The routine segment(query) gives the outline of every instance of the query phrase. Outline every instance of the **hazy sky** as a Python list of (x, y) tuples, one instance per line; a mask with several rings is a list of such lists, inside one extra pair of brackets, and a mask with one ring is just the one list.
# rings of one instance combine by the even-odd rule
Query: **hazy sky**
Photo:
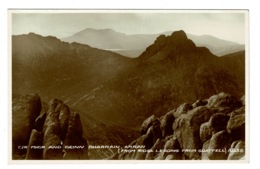
[(159, 33), (167, 31), (183, 30), (188, 33), (198, 35), (212, 35), (222, 39), (224, 39), (244, 44), (246, 31), (245, 14), (240, 11), (234, 11), (231, 13), (227, 11), (217, 11), (214, 13), (205, 11), (201, 11), (196, 13), (192, 12), (180, 13), (180, 10), (175, 13), (161, 10), (163, 11), (155, 11), (151, 13), (150, 11), (130, 11), (118, 13), (114, 11), (106, 12), (106, 13), (99, 11), (93, 11), (96, 13), (61, 13), (62, 11), (58, 13), (40, 13), (44, 11), (33, 11), (29, 13), (12, 13), (12, 33), (15, 35), (33, 32), (45, 36), (50, 35), (62, 38), (69, 36), (86, 28), (103, 29), (110, 28), (126, 34), (144, 34)]

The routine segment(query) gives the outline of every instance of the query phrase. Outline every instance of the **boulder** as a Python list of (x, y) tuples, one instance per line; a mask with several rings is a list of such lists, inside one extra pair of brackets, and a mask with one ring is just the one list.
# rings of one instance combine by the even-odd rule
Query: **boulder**
[(208, 140), (212, 137), (212, 135), (218, 132), (218, 131), (225, 130), (228, 122), (229, 118), (226, 114), (222, 113), (215, 113), (210, 117), (209, 122), (207, 122), (203, 123), (200, 127), (200, 136), (202, 143), (206, 142)]
[(162, 117), (161, 121), (161, 125), (162, 137), (166, 137), (166, 136), (174, 134), (173, 133), (172, 126), (175, 118), (174, 117), (172, 113), (170, 112), (168, 113), (164, 116)]
[[(131, 157), (131, 159), (140, 160), (145, 160), (147, 152), (146, 153), (147, 148), (145, 148), (143, 149), (136, 149), (136, 152), (133, 153)], [(143, 146), (144, 145), (146, 147), (147, 147), (147, 143), (148, 145), (150, 141), (147, 135), (144, 135), (140, 136), (137, 140), (135, 145)]]
[(231, 113), (230, 118), (227, 124), (227, 130), (231, 135), (234, 140), (245, 140), (245, 108), (243, 107), (239, 109), (238, 109)]
[(220, 131), (216, 133), (215, 133), (210, 140), (208, 148), (209, 152), (207, 153), (210, 160), (226, 160), (228, 156), (228, 150), (231, 145), (231, 142), (232, 140), (228, 132), (226, 131)]
[(207, 150), (208, 152), (209, 148), (210, 140), (208, 140), (204, 142), (203, 145), (201, 155), (201, 160), (209, 160), (209, 156)]
[(43, 130), (43, 126), (46, 118), (46, 112), (45, 112), (41, 114), (40, 114), (35, 121), (35, 129), (38, 131), (42, 131)]
[(180, 105), (174, 113), (173, 116), (174, 114), (175, 119), (179, 117), (180, 115), (185, 114), (190, 110), (194, 108), (193, 107), (190, 103), (182, 103), (184, 104)]
[(45, 147), (44, 151), (43, 152), (43, 159), (61, 159), (63, 158), (62, 145), (62, 141), (59, 136), (60, 130), (60, 128), (59, 123), (56, 123), (54, 122), (50, 124), (45, 128), (45, 130), (43, 138), (43, 144)]
[(162, 134), (161, 129), (159, 124), (155, 125), (154, 125), (149, 128), (146, 135), (147, 135), (146, 145), (146, 149), (150, 149), (155, 143), (158, 140), (156, 139), (162, 138)]
[[(19, 107), (25, 109), (25, 108), (31, 111), (30, 113), (34, 115), (34, 118), (27, 117), (29, 118), (28, 124), (31, 124), (30, 129), (34, 127), (37, 128), (32, 130), (26, 154), (26, 159), (49, 159), (53, 160), (64, 159), (88, 159), (88, 146), (87, 142), (83, 137), (83, 127), (78, 113), (70, 113), (69, 107), (61, 101), (57, 99), (54, 99), (49, 102), (45, 112), (39, 115), (40, 111), (40, 99), (34, 96), (28, 96), (24, 98), (22, 96), (22, 102), (17, 105), (17, 100), (13, 104), (13, 108), (15, 111)], [(38, 110), (38, 113), (33, 114), (35, 109)], [(152, 134), (156, 135), (155, 131), (151, 132), (150, 136)], [(159, 130), (160, 130), (159, 124), (158, 126)], [(19, 132), (23, 133), (24, 131)], [(37, 107), (37, 103), (39, 104)], [(26, 123), (27, 121), (24, 119)]]
[(200, 154), (197, 150), (202, 148), (202, 143), (200, 137), (200, 127), (204, 122), (208, 121), (213, 114), (217, 112), (207, 107), (198, 107), (196, 108), (191, 110), (187, 113), (186, 114), (182, 114), (180, 117), (176, 119), (173, 125), (174, 135), (177, 138), (181, 148), (182, 148), (183, 151), (185, 148), (184, 154), (190, 159), (196, 159), (200, 158)]
[(229, 118), (226, 114), (222, 113), (215, 113), (217, 114), (213, 114), (210, 119), (209, 122), (210, 123), (212, 128), (213, 128), (214, 132), (215, 133), (219, 131), (224, 130), (226, 129), (227, 123), (229, 119)]
[(242, 159), (243, 160), (244, 155), (245, 157), (245, 142), (241, 140), (237, 140), (239, 141), (235, 141), (233, 142), (229, 151), (230, 151), (228, 156), (228, 160), (238, 160)]
[(173, 137), (174, 138), (172, 138), (165, 143), (163, 151), (164, 151), (163, 154), (164, 159), (169, 160), (180, 160), (182, 159), (182, 155), (181, 148), (177, 139)]
[(71, 116), (68, 127), (66, 137), (64, 143), (63, 150), (65, 153), (63, 156), (64, 159), (87, 159), (88, 157), (88, 146), (87, 142), (83, 137), (83, 127), (80, 119), (80, 115), (77, 113), (73, 113)]
[(61, 109), (59, 116), (60, 125), (61, 131), (61, 139), (64, 140), (66, 135), (69, 122), (70, 114), (70, 110), (68, 106), (66, 105), (64, 105)]
[[(13, 98), (12, 105), (12, 140), (13, 156), (16, 152), (20, 152), (20, 151), (17, 146), (27, 146), (30, 138), (31, 132), (31, 131), (34, 127), (34, 124), (35, 120), (39, 115), (41, 111), (41, 100), (38, 94), (31, 94), (33, 95), (28, 95), (20, 96)], [(21, 153), (25, 155), (26, 154), (26, 150), (21, 152)]]
[[(165, 141), (167, 140), (163, 139), (157, 139), (157, 140), (156, 142), (150, 150), (153, 150), (151, 151), (146, 154), (146, 158), (144, 159), (149, 160), (154, 160), (156, 158), (160, 158), (160, 149), (161, 151), (164, 147)], [(162, 158), (161, 160), (163, 160)]]
[(229, 116), (229, 114), (235, 109), (228, 107), (220, 107), (216, 108), (212, 108), (212, 109), (216, 109), (218, 112), (219, 113), (225, 114), (225, 115)]
[(207, 104), (207, 100), (197, 100), (196, 102), (192, 104), (192, 107), (195, 108), (201, 106), (205, 106)]
[(160, 122), (158, 118), (154, 115), (151, 116), (145, 120), (142, 124), (141, 129), (141, 135), (142, 135), (146, 134), (148, 129), (153, 125), (161, 124), (160, 123)]
[(52, 99), (48, 104), (48, 108), (46, 114), (46, 119), (43, 128), (43, 144), (45, 147), (44, 151), (43, 152), (43, 159), (61, 159), (63, 158), (63, 154), (62, 149), (63, 151), (62, 145), (61, 132), (59, 116), (60, 116), (60, 112), (64, 104), (63, 102), (57, 99)]
[(154, 157), (154, 154), (149, 154), (152, 149), (157, 147), (159, 141), (162, 136), (161, 133), (160, 125), (161, 124), (157, 123), (154, 125), (150, 126), (146, 134), (141, 136), (133, 142), (132, 141), (131, 145), (140, 146), (144, 146), (144, 148), (136, 149), (135, 150), (137, 151), (129, 153), (123, 153), (125, 154), (121, 156), (121, 158), (126, 159), (145, 160), (143, 159), (149, 158), (149, 159)]
[(230, 117), (232, 117), (237, 115), (241, 115), (245, 114), (245, 106), (241, 107), (235, 110), (230, 113)]
[(203, 143), (210, 139), (214, 133), (214, 131), (213, 127), (212, 127), (210, 122), (207, 122), (203, 123), (200, 127), (200, 138), (202, 143)]
[(26, 155), (26, 159), (31, 160), (42, 159), (42, 156), (44, 147), (42, 145), (43, 140), (43, 136), (42, 133), (37, 131), (38, 130), (33, 129), (31, 133), (30, 139), (29, 141)]
[(241, 103), (233, 96), (232, 96), (229, 94), (223, 92), (216, 95), (211, 96), (208, 100), (208, 104), (207, 104), (208, 106), (213, 108), (216, 107), (214, 108), (224, 107), (237, 108), (241, 106)]
[(43, 144), (45, 147), (45, 149), (43, 151), (43, 159), (62, 159), (63, 154), (62, 151), (62, 141), (60, 138), (61, 134), (60, 123), (59, 119), (60, 109), (63, 104), (63, 102), (57, 99), (52, 99), (48, 104), (48, 108), (46, 114), (46, 119), (43, 126)]

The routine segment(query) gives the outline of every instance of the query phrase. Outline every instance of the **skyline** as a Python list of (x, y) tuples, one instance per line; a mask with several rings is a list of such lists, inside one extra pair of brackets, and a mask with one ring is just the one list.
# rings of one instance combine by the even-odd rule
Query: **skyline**
[(192, 11), (188, 13), (174, 13), (177, 11), (165, 11), (161, 10), (157, 11), (138, 11), (104, 11), (84, 11), (89, 13), (69, 13), (60, 13), (61, 11), (58, 13), (43, 13), (43, 11), (32, 11), (29, 13), (22, 13), (18, 11), (17, 13), (12, 13), (12, 35), (26, 34), (32, 32), (45, 36), (54, 36), (60, 39), (70, 36), (87, 28), (98, 29), (112, 29), (118, 32), (124, 33), (129, 35), (134, 34), (155, 34), (170, 31), (184, 30), (187, 33), (195, 35), (210, 35), (225, 40), (236, 42), (241, 44), (245, 44), (246, 28), (246, 13), (242, 11), (217, 11), (206, 13), (200, 13)]

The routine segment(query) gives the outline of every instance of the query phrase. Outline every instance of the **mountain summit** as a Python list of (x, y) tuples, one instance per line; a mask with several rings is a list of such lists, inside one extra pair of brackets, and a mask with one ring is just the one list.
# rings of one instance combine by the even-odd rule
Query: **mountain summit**
[[(169, 36), (161, 35), (155, 40), (154, 44), (153, 44), (147, 48), (145, 52), (139, 57), (146, 60), (148, 55), (149, 56), (153, 55), (157, 53), (161, 50), (166, 50), (170, 52), (170, 51), (177, 50), (180, 52), (191, 50), (195, 48), (196, 47), (195, 45), (192, 41), (188, 39), (186, 34), (183, 30), (174, 32)], [(167, 49), (165, 48), (169, 47), (172, 49)]]
[(172, 33), (172, 34), (168, 36), (162, 35), (159, 36), (152, 45), (147, 48), (146, 49), (140, 56), (139, 58), (142, 60), (151, 60), (149, 61), (161, 60), (167, 58), (174, 58), (178, 56), (178, 55), (182, 55), (182, 57), (192, 55), (204, 55), (211, 56), (213, 55), (207, 48), (203, 47), (197, 47), (193, 41), (189, 39), (188, 38), (186, 34), (183, 30), (178, 31)]
[(172, 33), (170, 37), (171, 37), (180, 43), (183, 42), (187, 41), (188, 39), (187, 35), (186, 34), (183, 30), (179, 30), (181, 31), (176, 31)]

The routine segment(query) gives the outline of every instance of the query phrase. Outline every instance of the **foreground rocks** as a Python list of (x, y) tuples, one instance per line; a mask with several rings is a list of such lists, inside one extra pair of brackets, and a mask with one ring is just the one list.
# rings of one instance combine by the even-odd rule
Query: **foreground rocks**
[(12, 108), (12, 148), (13, 154), (18, 154), (17, 158), (21, 158), (19, 156), (26, 153), (25, 149), (21, 147), (19, 149), (16, 147), (23, 145), (27, 145), (30, 138), (30, 135), (33, 128), (34, 128), (34, 124), (35, 120), (39, 115), (41, 111), (41, 100), (39, 96), (40, 95), (24, 95), (26, 96), (21, 96), (13, 97)]
[(244, 96), (239, 100), (232, 96), (226, 93), (221, 93), (204, 100), (199, 100), (194, 103), (185, 103), (181, 105), (175, 110), (170, 111), (164, 116), (159, 118), (153, 115), (146, 119), (143, 123), (141, 129), (141, 136), (132, 142), (129, 149), (123, 150), (119, 153), (114, 155), (112, 159), (124, 159), (147, 160), (240, 160), (244, 160), (245, 156), (245, 100)]
[[(41, 110), (41, 103), (39, 95), (30, 95), (28, 96), (22, 96), (16, 100), (13, 101), (13, 150), (19, 150), (23, 145), (25, 153), (23, 152), (25, 155), (19, 158), (31, 159), (29, 160), (40, 159), (48, 159), (52, 160), (67, 159), (88, 159), (88, 148), (87, 141), (83, 137), (83, 129), (79, 114), (75, 112), (71, 113), (69, 107), (61, 101), (57, 99), (54, 99), (49, 102), (47, 106), (47, 109), (40, 114)], [(17, 153), (13, 152), (13, 159), (17, 159)]]
[[(121, 149), (109, 159), (119, 160), (244, 160), (246, 152), (245, 131), (245, 98), (238, 100), (234, 97), (225, 93), (221, 93), (208, 98), (210, 99), (199, 100), (193, 103), (185, 103), (161, 117), (157, 117), (153, 114), (143, 122), (140, 129), (140, 136), (125, 147), (121, 147)], [(33, 160), (46, 159), (50, 160), (73, 159), (88, 159), (88, 146), (87, 142), (83, 137), (83, 128), (80, 116), (77, 112), (71, 112), (68, 106), (60, 100), (56, 99), (51, 100), (43, 111), (41, 101), (38, 95), (17, 96), (13, 101), (13, 113), (12, 118), (13, 136), (13, 159), (26, 159)]]

